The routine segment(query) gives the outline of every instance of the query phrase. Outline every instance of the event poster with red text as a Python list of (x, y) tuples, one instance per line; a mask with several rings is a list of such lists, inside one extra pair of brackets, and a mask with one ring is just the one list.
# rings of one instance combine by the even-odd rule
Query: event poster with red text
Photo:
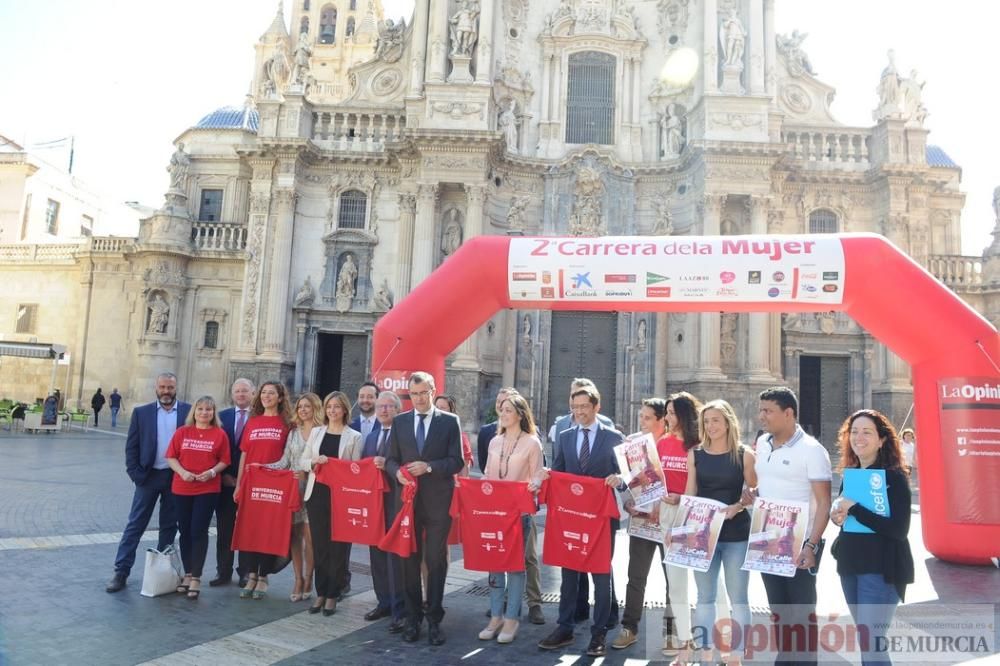
[(1000, 501), (996, 500), (1000, 479), (1000, 381), (995, 377), (956, 377), (940, 379), (938, 383), (941, 431), (941, 445), (947, 489), (963, 488), (963, 492), (946, 492), (949, 521), (957, 523), (988, 524), (1000, 524)]
[(511, 238), (508, 265), (508, 287), (510, 301), (598, 301), (757, 302), (762, 301), (842, 304), (845, 260), (841, 241), (835, 237), (761, 236), (693, 237), (536, 238)]

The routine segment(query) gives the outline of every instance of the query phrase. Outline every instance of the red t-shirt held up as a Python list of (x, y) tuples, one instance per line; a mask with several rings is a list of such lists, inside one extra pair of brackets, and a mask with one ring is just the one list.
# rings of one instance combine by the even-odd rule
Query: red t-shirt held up
[(525, 570), (523, 531), (521, 524), (521, 515), (536, 512), (534, 499), (525, 482), (463, 478), (458, 480), (449, 512), (453, 518), (461, 517), (461, 541), (463, 548), (465, 568), (473, 571), (494, 572), (519, 572)]
[(330, 458), (326, 464), (317, 466), (316, 481), (325, 484), (330, 488), (331, 506), (331, 540), (341, 542), (373, 546), (377, 546), (385, 533), (384, 512), (384, 493), (387, 489), (382, 471), (376, 468), (372, 457), (356, 461)]
[[(228, 466), (231, 461), (229, 442), (224, 430), (217, 427), (202, 429), (192, 425), (178, 428), (171, 439), (165, 457), (177, 459), (182, 468), (196, 475), (201, 474), (221, 462)], [(195, 495), (221, 492), (221, 474), (210, 480), (203, 482), (193, 481), (188, 483), (178, 474), (174, 474), (172, 482), (172, 492), (181, 495)]]
[(285, 557), (289, 554), (292, 514), (302, 508), (299, 484), (291, 470), (275, 470), (258, 466), (244, 468), (244, 477), (239, 489), (239, 494), (235, 499), (239, 506), (231, 546), (232, 550), (257, 552)]
[(682, 440), (674, 435), (669, 434), (657, 441), (657, 447), (665, 477), (668, 493), (684, 494), (688, 477), (687, 460), (687, 451)]
[(250, 418), (245, 427), (241, 438), (240, 449), (244, 453), (245, 467), (252, 463), (269, 464), (277, 461), (282, 457), (289, 431), (288, 427), (280, 416), (274, 416), (258, 415)]
[(619, 510), (612, 489), (606, 485), (605, 479), (570, 474), (553, 471), (543, 485), (539, 495), (539, 501), (548, 505), (543, 551), (543, 563), (582, 572), (600, 574), (610, 573), (611, 565), (610, 519), (619, 517)]

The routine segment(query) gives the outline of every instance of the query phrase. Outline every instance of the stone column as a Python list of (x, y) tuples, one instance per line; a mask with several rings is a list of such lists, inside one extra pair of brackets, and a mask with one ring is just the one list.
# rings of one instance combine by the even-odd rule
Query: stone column
[(748, 80), (750, 95), (763, 95), (765, 91), (764, 73), (765, 69), (764, 44), (765, 36), (763, 0), (750, 0), (749, 9), (749, 67)]
[[(770, 370), (770, 316), (766, 313), (753, 312), (749, 314), (748, 372), (750, 381), (766, 381), (771, 379)], [(751, 221), (750, 227), (752, 234), (762, 236), (767, 234), (767, 211), (769, 202), (766, 197), (752, 196), (747, 200)]]
[(426, 67), (426, 82), (431, 83), (443, 83), (447, 67), (447, 55), (450, 49), (448, 30), (448, 2), (442, 2), (431, 2), (430, 7), (428, 44), (427, 49), (428, 53)]
[(418, 189), (413, 240), (411, 279), (411, 288), (415, 287), (426, 277), (430, 274), (433, 268), (434, 246), (435, 213), (438, 188), (438, 184), (419, 184)]
[(495, 0), (480, 0), (480, 12), (478, 31), (476, 66), (476, 74), (475, 79), (476, 83), (492, 84), (492, 47)]
[(669, 324), (669, 313), (661, 312), (655, 314), (654, 380), (653, 395), (661, 395), (667, 391), (667, 371), (670, 335)]
[(293, 190), (283, 188), (275, 191), (274, 200), (276, 208), (273, 246), (267, 295), (267, 314), (263, 352), (278, 361), (284, 350), (284, 338), (287, 310), (295, 203), (297, 196)]
[(305, 340), (307, 327), (304, 321), (300, 321), (296, 326), (296, 347), (294, 376), (293, 389), (296, 394), (300, 394), (303, 389), (305, 354)]
[(413, 243), (416, 207), (416, 196), (409, 193), (399, 193), (399, 231), (397, 239), (397, 265), (396, 288), (395, 294), (397, 303), (410, 292), (411, 279)]
[[(467, 195), (467, 203), (464, 242), (482, 234), (483, 216), (483, 206), (486, 189), (484, 185), (472, 185), (466, 184), (465, 188)], [(452, 366), (455, 368), (479, 370), (480, 366), (478, 359), (478, 330), (472, 333), (458, 348)]]
[[(720, 361), (720, 351), (721, 320), (719, 312), (699, 313), (698, 379), (710, 379), (722, 377)], [(720, 232), (721, 211), (725, 203), (726, 196), (706, 194), (700, 207), (702, 212), (702, 236), (718, 236)], [(705, 0), (710, 3), (714, 6), (714, 0)]]
[(765, 88), (768, 95), (772, 96), (776, 95), (776, 70), (777, 54), (776, 45), (774, 0), (764, 0), (764, 68)]
[(718, 88), (718, 41), (719, 21), (716, 0), (704, 0), (703, 17), (703, 42), (704, 46), (703, 63), (703, 92), (708, 93), (716, 92)]
[(408, 97), (419, 97), (422, 92), (424, 80), (424, 67), (428, 44), (427, 41), (429, 0), (416, 0), (413, 16), (412, 46), (413, 50), (411, 58), (411, 68), (408, 92)]

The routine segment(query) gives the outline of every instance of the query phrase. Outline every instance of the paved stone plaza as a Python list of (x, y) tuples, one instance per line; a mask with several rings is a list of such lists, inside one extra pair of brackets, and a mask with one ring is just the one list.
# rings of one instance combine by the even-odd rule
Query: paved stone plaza
[[(293, 579), (290, 568), (275, 576), (266, 601), (239, 601), (236, 587), (205, 588), (197, 603), (175, 595), (151, 599), (140, 596), (142, 552), (125, 591), (111, 596), (104, 591), (133, 490), (124, 472), (124, 432), (93, 431), (35, 435), (0, 431), (0, 600), (0, 664), (374, 664), (411, 662), (487, 664), (500, 663), (563, 664), (592, 662), (583, 655), (590, 632), (580, 625), (574, 645), (561, 652), (543, 653), (535, 645), (554, 628), (558, 597), (558, 570), (543, 568), (546, 626), (522, 625), (515, 643), (505, 646), (480, 642), (475, 636), (486, 623), (486, 575), (462, 568), (460, 547), (454, 547), (446, 597), (446, 646), (431, 649), (424, 640), (412, 645), (387, 632), (388, 620), (368, 624), (361, 616), (374, 606), (366, 548), (356, 547), (352, 555), (353, 590), (332, 618), (306, 614), (306, 604), (287, 601)], [(904, 621), (921, 613), (944, 618), (987, 618), (991, 650), (996, 649), (996, 605), (1000, 597), (1000, 569), (949, 565), (929, 557), (920, 540), (919, 513), (915, 511), (911, 539), (918, 576), (896, 618)], [(637, 665), (663, 660), (659, 653), (663, 592), (663, 574), (654, 568), (647, 589), (647, 608), (638, 643), (622, 652), (613, 651), (600, 663)], [(847, 614), (832, 558), (826, 560), (820, 574), (819, 614)], [(951, 653), (920, 658), (895, 656), (896, 663), (1000, 663), (998, 655)], [(622, 601), (626, 584), (627, 538), (619, 534), (615, 564), (616, 588)], [(763, 621), (767, 601), (758, 576), (752, 574), (750, 593), (755, 622)], [(210, 547), (205, 575), (214, 574), (214, 542)], [(824, 663), (859, 663), (840, 656)], [(155, 545), (155, 533), (150, 532), (143, 546)]]

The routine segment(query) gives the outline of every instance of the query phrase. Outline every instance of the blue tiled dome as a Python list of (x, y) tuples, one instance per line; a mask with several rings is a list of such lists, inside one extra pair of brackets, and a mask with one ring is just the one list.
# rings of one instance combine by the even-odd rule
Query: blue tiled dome
[(195, 129), (237, 129), (256, 133), (259, 125), (259, 114), (252, 106), (246, 105), (242, 107), (228, 106), (222, 107), (206, 115), (195, 125)]
[(926, 158), (928, 165), (939, 167), (959, 167), (942, 148), (934, 145), (926, 145)]

